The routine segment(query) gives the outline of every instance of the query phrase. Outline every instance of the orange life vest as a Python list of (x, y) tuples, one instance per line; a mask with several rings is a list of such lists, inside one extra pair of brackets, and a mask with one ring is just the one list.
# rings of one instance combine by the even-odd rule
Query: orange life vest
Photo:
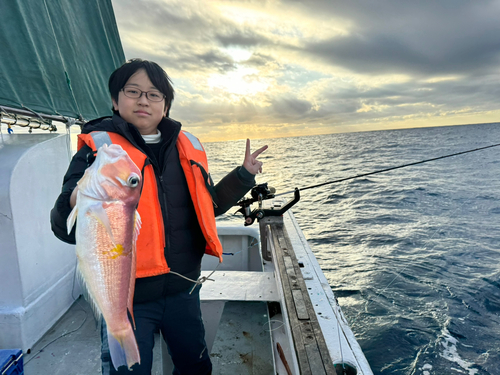
[[(144, 167), (147, 156), (131, 144), (127, 139), (120, 135), (112, 132), (96, 131), (87, 134), (78, 134), (78, 150), (86, 144), (94, 151), (98, 150), (103, 144), (119, 144), (126, 152), (143, 173), (143, 186), (138, 208), (142, 223), (140, 232), (137, 242), (137, 262), (136, 277), (140, 278), (164, 274), (170, 271), (164, 256), (165, 240), (164, 224), (158, 196), (158, 189), (154, 170), (151, 163)], [(207, 243), (205, 251), (209, 255), (217, 256), (222, 262), (222, 246), (218, 237), (213, 206), (212, 197), (207, 189), (206, 180), (202, 173), (201, 166), (208, 174), (208, 163), (204, 148), (196, 137), (185, 131), (180, 131), (176, 145), (179, 153), (180, 163), (186, 178), (189, 191), (201, 229)]]

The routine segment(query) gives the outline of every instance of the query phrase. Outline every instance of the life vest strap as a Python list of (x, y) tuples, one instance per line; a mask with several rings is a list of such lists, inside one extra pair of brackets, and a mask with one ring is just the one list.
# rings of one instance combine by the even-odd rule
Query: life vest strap
[(214, 203), (216, 204), (217, 199), (217, 195), (214, 188), (214, 184), (212, 179), (209, 173), (208, 174), (202, 165), (202, 164), (197, 162), (193, 160), (190, 160), (191, 167), (193, 165), (194, 165), (198, 166), (201, 172), (205, 182), (206, 187), (210, 194)]

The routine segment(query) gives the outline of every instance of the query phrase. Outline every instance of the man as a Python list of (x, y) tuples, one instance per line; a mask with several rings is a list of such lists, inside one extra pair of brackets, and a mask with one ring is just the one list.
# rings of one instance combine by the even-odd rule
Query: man
[[(69, 243), (75, 243), (74, 231), (68, 236), (66, 229), (66, 219), (76, 203), (77, 183), (91, 163), (98, 148), (97, 136), (105, 136), (113, 143), (118, 143), (126, 150), (143, 173), (143, 188), (138, 210), (142, 220), (141, 233), (137, 241), (137, 268), (133, 310), (136, 326), (135, 334), (142, 362), (131, 367), (134, 374), (151, 374), (154, 333), (160, 331), (165, 339), (175, 367), (174, 374), (210, 374), (212, 367), (205, 343), (198, 288), (191, 293), (193, 282), (179, 276), (194, 280), (200, 276), (202, 255), (206, 253), (222, 258), (222, 248), (216, 233), (215, 216), (227, 212), (255, 183), (254, 176), (262, 170), (262, 162), (256, 159), (268, 146), (263, 147), (253, 153), (250, 152), (250, 140), (247, 141), (243, 166), (235, 168), (215, 186), (210, 178), (205, 152), (197, 138), (181, 130), (181, 124), (167, 117), (174, 95), (170, 80), (164, 70), (154, 62), (134, 59), (121, 66), (109, 78), (109, 88), (113, 105), (113, 117), (100, 118), (85, 124), (79, 137), (79, 149), (73, 158), (64, 179), (62, 190), (51, 213), (52, 229), (58, 238)], [(128, 370), (124, 365), (116, 371), (110, 363), (104, 324), (101, 333), (103, 374), (126, 374)]]

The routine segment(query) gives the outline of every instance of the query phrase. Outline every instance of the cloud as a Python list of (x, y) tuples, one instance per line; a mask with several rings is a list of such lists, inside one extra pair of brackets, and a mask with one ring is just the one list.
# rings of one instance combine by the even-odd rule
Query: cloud
[(433, 0), (409, 1), (384, 0), (332, 1), (304, 1), (292, 0), (244, 1), (144, 0), (137, 2), (130, 0), (114, 0), (114, 7), (126, 58), (141, 57), (158, 62), (173, 79), (176, 95), (171, 115), (196, 131), (201, 137), (218, 138), (217, 131), (227, 137), (242, 138), (249, 134), (262, 134), (279, 136), (317, 132), (322, 133), (380, 127), (421, 125), (427, 119), (437, 117), (460, 123), (460, 118), (493, 118), (500, 105), (500, 42), (499, 1)]
[(240, 30), (236, 28), (227, 33), (223, 34), (217, 33), (215, 36), (216, 40), (220, 42), (221, 45), (226, 47), (229, 46), (255, 47), (261, 44), (268, 44), (269, 42), (264, 38), (256, 33), (252, 31), (246, 30)]
[(281, 119), (296, 118), (302, 118), (313, 108), (310, 102), (306, 100), (300, 99), (287, 95), (288, 96), (275, 98), (271, 100), (272, 112)]
[[(303, 50), (328, 63), (338, 65), (355, 72), (367, 74), (403, 73), (421, 76), (427, 76), (439, 74), (479, 74), (485, 70), (496, 70), (500, 61), (500, 23), (498, 19), (500, 5), (499, 1), (480, 2), (454, 1), (419, 1), (415, 2), (397, 1), (341, 1), (315, 2), (315, 7), (309, 7), (304, 2), (301, 9), (312, 17), (318, 14), (320, 7), (322, 13), (337, 17), (344, 17), (351, 20), (349, 33), (321, 40), (304, 41)], [(297, 1), (290, 4), (297, 5)]]

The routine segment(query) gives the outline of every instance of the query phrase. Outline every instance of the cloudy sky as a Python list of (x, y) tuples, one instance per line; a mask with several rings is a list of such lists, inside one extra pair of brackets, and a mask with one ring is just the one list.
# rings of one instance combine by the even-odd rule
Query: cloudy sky
[(493, 122), (500, 122), (500, 1), (444, 0), (277, 1), (112, 0), (126, 58), (140, 57), (158, 62), (172, 78), (176, 92), (171, 115), (204, 141), (291, 136), (382, 129)]

